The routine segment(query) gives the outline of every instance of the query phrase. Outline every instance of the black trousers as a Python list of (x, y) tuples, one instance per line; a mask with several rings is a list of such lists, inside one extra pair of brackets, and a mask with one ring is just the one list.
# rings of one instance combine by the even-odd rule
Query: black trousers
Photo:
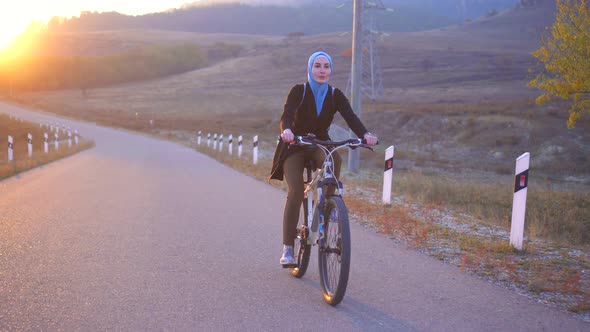
[[(316, 167), (320, 168), (324, 160), (325, 156), (320, 148), (308, 148), (292, 153), (284, 162), (283, 166), (285, 179), (288, 186), (288, 191), (287, 198), (284, 210), (283, 223), (283, 244), (292, 246), (297, 235), (297, 225), (300, 213), (300, 210), (304, 195), (304, 183), (303, 176), (305, 161), (310, 160), (314, 160)], [(341, 158), (337, 152), (332, 153), (334, 176), (338, 179), (340, 175), (341, 162)], [(335, 186), (330, 186), (327, 191), (326, 195), (334, 194), (335, 190)]]

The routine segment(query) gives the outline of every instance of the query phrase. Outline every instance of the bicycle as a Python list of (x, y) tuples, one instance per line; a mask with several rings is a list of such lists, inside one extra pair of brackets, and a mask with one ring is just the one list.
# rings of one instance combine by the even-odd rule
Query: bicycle
[[(318, 245), (318, 257), (321, 289), (325, 301), (332, 306), (338, 305), (343, 299), (348, 282), (351, 253), (351, 240), (347, 208), (342, 198), (343, 186), (341, 182), (334, 177), (332, 152), (347, 147), (352, 149), (361, 147), (373, 150), (360, 139), (350, 139), (342, 141), (323, 141), (310, 134), (306, 136), (296, 136), (294, 145), (305, 146), (317, 146), (326, 154), (322, 167), (313, 173), (314, 168), (313, 161), (307, 161), (305, 167), (306, 174), (304, 196), (297, 228), (297, 235), (294, 245), (294, 253), (296, 260), (296, 264), (292, 266), (291, 275), (299, 279), (306, 273), (309, 263), (312, 246)], [(337, 194), (326, 196), (325, 194), (328, 185), (335, 185), (338, 190)]]

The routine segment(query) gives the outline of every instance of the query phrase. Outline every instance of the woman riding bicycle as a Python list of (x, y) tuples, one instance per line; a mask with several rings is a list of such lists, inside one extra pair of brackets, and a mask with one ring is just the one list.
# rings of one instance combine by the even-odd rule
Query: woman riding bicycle
[[(364, 138), (368, 145), (376, 145), (377, 137), (368, 131), (353, 111), (348, 100), (341, 91), (330, 86), (328, 82), (333, 66), (331, 57), (326, 52), (316, 52), (309, 57), (308, 64), (308, 82), (304, 84), (297, 84), (289, 91), (280, 122), (281, 138), (274, 155), (270, 179), (287, 180), (288, 190), (283, 219), (283, 248), (280, 264), (284, 266), (296, 263), (293, 253), (293, 245), (297, 232), (297, 225), (301, 206), (304, 195), (303, 171), (306, 160), (313, 160), (316, 167), (320, 167), (324, 159), (324, 154), (319, 148), (299, 147), (289, 147), (289, 143), (293, 142), (296, 135), (300, 136), (314, 133), (319, 140), (330, 140), (328, 132), (335, 113), (339, 112), (353, 132), (360, 138)], [(334, 162), (333, 169), (335, 177), (339, 179), (341, 163), (341, 157), (335, 152), (332, 157)], [(335, 191), (335, 186), (331, 186), (327, 191), (327, 195), (333, 195)]]

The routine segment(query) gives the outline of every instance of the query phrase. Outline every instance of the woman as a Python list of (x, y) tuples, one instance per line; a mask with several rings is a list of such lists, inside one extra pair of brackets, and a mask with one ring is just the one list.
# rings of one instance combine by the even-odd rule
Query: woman
[[(288, 144), (294, 141), (295, 135), (302, 136), (313, 132), (319, 140), (330, 140), (328, 131), (336, 112), (340, 113), (354, 133), (360, 138), (364, 138), (369, 146), (377, 144), (377, 138), (368, 131), (353, 111), (348, 100), (340, 90), (332, 88), (328, 83), (333, 68), (331, 56), (324, 52), (316, 52), (309, 57), (308, 64), (308, 83), (295, 85), (288, 94), (280, 122), (281, 140), (275, 152), (270, 179), (286, 180), (288, 185), (288, 192), (283, 219), (283, 251), (280, 260), (281, 265), (292, 265), (297, 263), (293, 255), (293, 247), (300, 210), (304, 194), (303, 172), (305, 161), (313, 159), (316, 166), (321, 166), (324, 159), (324, 154), (319, 148), (309, 149), (294, 147), (289, 148)], [(340, 174), (341, 158), (338, 154), (334, 152), (334, 175), (338, 178)], [(335, 188), (329, 188), (326, 195), (334, 194)]]

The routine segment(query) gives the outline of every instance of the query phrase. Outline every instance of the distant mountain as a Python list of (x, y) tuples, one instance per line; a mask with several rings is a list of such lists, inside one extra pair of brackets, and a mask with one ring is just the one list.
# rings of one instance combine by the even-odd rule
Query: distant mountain
[(388, 3), (427, 9), (434, 11), (444, 16), (455, 18), (464, 19), (470, 18), (473, 19), (483, 16), (495, 11), (502, 11), (514, 7), (520, 3), (520, 0), (391, 0), (383, 2)]
[[(350, 31), (352, 18), (352, 0), (326, 0), (319, 3), (313, 1), (243, 0), (241, 4), (231, 0), (211, 0), (212, 4), (205, 2), (188, 3), (180, 8), (158, 13), (136, 16), (129, 16), (113, 12), (106, 13), (84, 12), (78, 17), (67, 19), (53, 19), (49, 25), (49, 30), (75, 31), (135, 29), (143, 28), (210, 33), (233, 33), (283, 35), (294, 31), (312, 34), (327, 32)], [(390, 0), (381, 2), (387, 7), (393, 8), (395, 12), (375, 11), (377, 26), (384, 31), (419, 31), (437, 28), (461, 22), (467, 17), (474, 18), (485, 14), (492, 10), (498, 11), (516, 5), (520, 0)]]
[[(464, 19), (467, 18), (476, 18), (485, 15), (494, 10), (501, 11), (515, 6), (521, 3), (522, 0), (379, 0), (373, 0), (369, 2), (392, 8), (410, 8), (421, 11), (437, 13), (442, 16)], [(324, 0), (320, 2), (315, 0), (210, 0), (203, 0), (187, 4), (183, 7), (199, 6), (226, 3), (236, 3), (252, 5), (271, 5), (297, 7), (322, 4), (322, 6), (333, 7), (344, 5), (350, 7), (353, 5), (353, 0)], [(533, 0), (523, 0), (526, 2), (535, 1)]]

